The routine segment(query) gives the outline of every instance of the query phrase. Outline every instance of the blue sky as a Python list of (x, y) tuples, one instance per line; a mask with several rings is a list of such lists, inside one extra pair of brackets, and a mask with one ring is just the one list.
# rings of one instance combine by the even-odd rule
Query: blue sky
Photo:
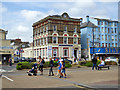
[(12, 39), (21, 38), (23, 42), (24, 41), (32, 41), (32, 37), (31, 39), (33, 29), (32, 28), (32, 24), (37, 21), (49, 15), (62, 14), (63, 12), (67, 12), (68, 13), (70, 17), (81, 18), (81, 16), (84, 20), (85, 22), (85, 16), (89, 15), (91, 17), (108, 18), (115, 20), (119, 19), (118, 18), (118, 3), (116, 2), (102, 2), (102, 0), (98, 1), (100, 2), (95, 2), (95, 0), (90, 0), (90, 2), (81, 2), (77, 1), (67, 2), (27, 2), (29, 1), (25, 2), (4, 2), (0, 3), (0, 7), (2, 8), (2, 12), (1, 10), (0, 13), (2, 16), (2, 24), (1, 28), (5, 30), (8, 30), (8, 34), (7, 37), (8, 39)]

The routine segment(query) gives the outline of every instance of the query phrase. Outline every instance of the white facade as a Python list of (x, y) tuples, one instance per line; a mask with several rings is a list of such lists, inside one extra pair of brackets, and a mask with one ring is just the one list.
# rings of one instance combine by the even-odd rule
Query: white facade
[(34, 57), (33, 54), (33, 47), (28, 47), (30, 48), (24, 48), (23, 50), (22, 57), (24, 57), (29, 58), (27, 57), (32, 58)]

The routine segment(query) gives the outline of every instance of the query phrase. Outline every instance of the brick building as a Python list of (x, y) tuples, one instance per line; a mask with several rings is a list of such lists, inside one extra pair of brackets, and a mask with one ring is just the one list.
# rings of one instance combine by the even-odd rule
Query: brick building
[(34, 23), (32, 27), (33, 27), (33, 35), (34, 51), (34, 57), (42, 56), (40, 57), (44, 58), (43, 57), (46, 59), (50, 57), (56, 58), (57, 57), (61, 57), (68, 58), (72, 59), (73, 57), (80, 58), (81, 56), (81, 45), (80, 41), (81, 37), (80, 32), (80, 25), (81, 19), (72, 18), (66, 13), (61, 14), (63, 15), (56, 15), (48, 16), (43, 19), (42, 19), (39, 21)]

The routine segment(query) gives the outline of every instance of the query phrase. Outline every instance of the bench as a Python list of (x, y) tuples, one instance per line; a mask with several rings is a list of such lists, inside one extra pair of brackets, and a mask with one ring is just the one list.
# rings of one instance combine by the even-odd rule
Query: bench
[(103, 65), (105, 66), (98, 66), (98, 70), (102, 69), (103, 68), (108, 68), (108, 71), (110, 69), (108, 65)]

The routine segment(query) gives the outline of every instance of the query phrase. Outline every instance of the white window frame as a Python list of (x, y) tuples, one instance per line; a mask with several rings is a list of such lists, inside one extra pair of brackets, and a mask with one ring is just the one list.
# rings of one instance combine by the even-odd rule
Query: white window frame
[[(79, 38), (75, 37), (73, 39), (73, 44), (78, 44), (78, 39)], [(76, 43), (74, 43), (75, 41), (76, 38)]]
[[(55, 37), (53, 37), (52, 41), (54, 45), (55, 44), (58, 44), (57, 43), (57, 37)], [(56, 42), (56, 43), (54, 43), (54, 41), (55, 39), (53, 39), (56, 38)]]
[(53, 31), (56, 32), (57, 30), (57, 26), (55, 25), (53, 25)]
[(74, 33), (77, 33), (77, 27), (74, 27)]
[(67, 26), (64, 26), (64, 32), (67, 32)]
[[(57, 57), (57, 50), (58, 49), (53, 49), (53, 57)], [(56, 56), (54, 56), (54, 50), (56, 51)]]
[(45, 45), (45, 39), (43, 37), (43, 45)]
[[(66, 44), (68, 44), (68, 39), (69, 38), (65, 37), (63, 39), (63, 43)], [(65, 38), (66, 38), (66, 43), (64, 43)]]
[(39, 50), (37, 50), (37, 58), (39, 55)]
[(46, 25), (46, 33), (48, 33), (48, 25)]

